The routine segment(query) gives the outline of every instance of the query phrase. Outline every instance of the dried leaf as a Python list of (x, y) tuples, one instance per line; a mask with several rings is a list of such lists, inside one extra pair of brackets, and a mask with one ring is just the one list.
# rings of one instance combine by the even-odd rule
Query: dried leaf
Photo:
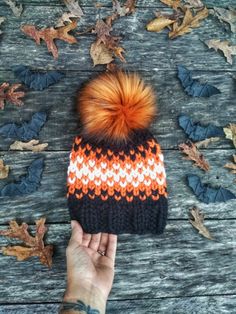
[(17, 6), (16, 2), (13, 0), (4, 0), (5, 3), (9, 6), (13, 13), (16, 17), (20, 17), (23, 11), (23, 7), (22, 4), (20, 4)]
[[(5, 17), (0, 17), (0, 27), (1, 25), (5, 20)], [(0, 34), (1, 36), (2, 32), (0, 29)]]
[[(109, 63), (113, 60), (112, 55), (114, 55), (118, 57), (121, 61), (125, 62), (125, 60), (122, 54), (124, 51), (124, 49), (118, 45), (119, 41), (120, 41), (120, 37), (116, 37), (110, 34), (111, 29), (111, 25), (109, 25), (110, 21), (110, 19), (108, 24), (107, 21), (99, 20), (96, 23), (95, 30), (94, 28), (93, 33), (97, 34), (97, 38), (95, 42), (91, 48), (90, 52), (93, 59), (94, 65), (97, 64), (106, 64), (103, 62), (107, 61)], [(98, 57), (99, 54), (101, 50), (105, 55), (106, 56), (101, 55)], [(104, 47), (100, 45), (102, 44), (106, 47), (105, 51)], [(100, 60), (104, 63), (98, 63), (99, 61)], [(112, 53), (109, 56), (108, 52)]]
[(121, 17), (134, 13), (135, 11), (136, 0), (127, 0), (123, 6), (121, 6), (119, 1), (117, 0), (113, 0), (113, 9), (117, 15), (118, 14)]
[(198, 9), (204, 7), (204, 3), (203, 5), (202, 1), (198, 0), (184, 0), (185, 3), (187, 3), (187, 7), (194, 8)]
[(23, 101), (20, 99), (24, 97), (25, 93), (22, 91), (16, 91), (23, 85), (19, 84), (12, 84), (10, 87), (10, 84), (5, 82), (0, 85), (0, 109), (4, 109), (4, 105), (6, 101), (13, 104), (17, 106), (19, 106), (23, 105)]
[(209, 97), (213, 95), (221, 93), (219, 89), (214, 86), (207, 83), (202, 83), (198, 81), (200, 80), (194, 79), (192, 77), (192, 72), (182, 65), (178, 65), (177, 67), (178, 71), (178, 77), (183, 87), (185, 92), (189, 95), (195, 97)]
[(160, 0), (162, 3), (172, 8), (177, 11), (178, 9), (182, 9), (180, 10), (185, 11), (185, 9), (183, 5), (182, 5), (180, 0)]
[(197, 207), (192, 207), (194, 208), (190, 209), (190, 213), (192, 216), (193, 217), (189, 219), (189, 221), (195, 229), (197, 229), (201, 235), (202, 235), (206, 238), (210, 240), (213, 240), (213, 238), (208, 230), (204, 225), (203, 223), (204, 221), (204, 216)]
[(205, 160), (203, 154), (199, 152), (197, 148), (191, 141), (187, 141), (186, 143), (179, 144), (179, 148), (183, 153), (187, 155), (187, 157), (185, 157), (185, 159), (194, 161), (194, 165), (205, 171), (209, 171), (210, 167), (209, 163)]
[(44, 158), (38, 158), (33, 161), (30, 165), (27, 170), (27, 174), (23, 176), (20, 177), (18, 181), (6, 184), (1, 190), (0, 192), (0, 196), (7, 196), (11, 197), (16, 196), (22, 196), (28, 194), (30, 194), (34, 192), (39, 188), (44, 165)]
[(176, 20), (169, 19), (165, 17), (161, 16), (157, 18), (148, 23), (146, 27), (148, 31), (155, 32), (159, 32), (163, 30), (166, 27), (174, 23), (175, 21)]
[(191, 175), (187, 175), (187, 179), (188, 185), (193, 191), (197, 198), (201, 201), (208, 204), (208, 203), (225, 202), (232, 199), (236, 199), (236, 195), (235, 195), (230, 191), (220, 186), (221, 187), (211, 187), (211, 186), (207, 184), (203, 184), (199, 176), (190, 174)]
[(236, 55), (236, 45), (232, 45), (227, 41), (221, 41), (218, 39), (211, 39), (213, 40), (205, 41), (205, 44), (211, 49), (212, 47), (215, 51), (220, 50), (222, 51), (224, 55), (227, 60), (228, 63), (232, 65), (233, 61), (232, 59), (232, 55)]
[(61, 27), (65, 25), (67, 23), (65, 22), (71, 23), (73, 22), (72, 18), (80, 18), (83, 14), (83, 12), (78, 2), (79, 1), (71, 0), (64, 0), (66, 6), (69, 11), (70, 12), (66, 12), (59, 18), (57, 23), (55, 27)]
[(4, 163), (3, 159), (0, 159), (0, 179), (4, 179), (8, 177), (9, 172), (10, 168), (8, 165), (4, 165)]
[(185, 115), (180, 115), (178, 118), (179, 126), (181, 127), (191, 140), (195, 141), (199, 141), (204, 140), (207, 138), (224, 136), (224, 133), (222, 128), (209, 124), (205, 126), (203, 126), (198, 122), (193, 122), (193, 121), (189, 116)]
[(231, 169), (231, 173), (236, 174), (236, 155), (233, 155), (233, 162), (231, 163), (227, 163), (223, 166), (226, 168)]
[(204, 140), (196, 142), (195, 144), (197, 148), (203, 148), (201, 147), (205, 148), (211, 143), (219, 141), (221, 139), (218, 137), (210, 137), (212, 138), (208, 138)]
[(236, 148), (236, 124), (233, 124), (231, 122), (227, 128), (223, 128), (226, 138), (232, 140), (235, 148)]
[(169, 38), (173, 39), (179, 36), (181, 36), (192, 31), (192, 28), (195, 28), (200, 26), (200, 21), (204, 19), (208, 16), (208, 10), (205, 6), (203, 9), (197, 12), (194, 16), (189, 8), (186, 10), (184, 18), (182, 22), (183, 23), (179, 25), (177, 21), (173, 25), (173, 29), (170, 33), (169, 31)]
[(48, 147), (48, 143), (45, 143), (39, 144), (39, 140), (34, 140), (34, 139), (28, 142), (16, 141), (12, 144), (10, 146), (10, 150), (30, 150), (34, 152), (39, 152), (44, 150)]
[(73, 36), (67, 33), (69, 32), (77, 27), (77, 20), (74, 20), (73, 22), (65, 26), (55, 29), (52, 27), (39, 30), (33, 25), (25, 25), (21, 27), (22, 32), (34, 39), (36, 42), (36, 44), (40, 45), (41, 40), (45, 41), (46, 44), (49, 52), (51, 52), (54, 58), (57, 59), (58, 57), (58, 50), (54, 42), (55, 39), (59, 39), (71, 44), (76, 43), (77, 43), (77, 39)]
[(0, 127), (0, 135), (1, 135), (8, 138), (19, 139), (25, 141), (27, 141), (38, 137), (39, 132), (45, 123), (47, 118), (47, 116), (45, 112), (38, 112), (34, 114), (29, 122), (25, 122), (25, 121), (20, 125), (18, 125), (14, 123), (7, 123)]
[(236, 31), (236, 10), (232, 8), (229, 7), (229, 9), (214, 7), (213, 6), (213, 10), (210, 10), (210, 13), (214, 15), (218, 18), (220, 22), (224, 23), (225, 22), (229, 24), (230, 26), (231, 32), (235, 33)]
[(35, 90), (42, 90), (56, 83), (65, 76), (64, 75), (64, 74), (60, 72), (56, 71), (41, 72), (37, 71), (32, 71), (29, 67), (22, 65), (18, 65), (20, 66), (15, 66), (13, 69), (15, 76), (22, 82), (30, 88), (34, 89)]
[(108, 64), (114, 60), (111, 50), (108, 49), (104, 44), (105, 43), (98, 43), (94, 42), (91, 46), (90, 50), (90, 54), (93, 61), (94, 65), (95, 66), (99, 64)]
[(35, 221), (36, 225), (36, 232), (34, 237), (29, 234), (28, 226), (25, 222), (20, 225), (14, 220), (9, 223), (10, 227), (8, 230), (0, 230), (0, 235), (19, 240), (23, 242), (26, 246), (18, 246), (20, 245), (12, 246), (2, 247), (2, 251), (4, 255), (12, 256), (16, 257), (18, 261), (23, 261), (31, 257), (35, 256), (39, 257), (41, 263), (47, 267), (51, 268), (52, 264), (53, 246), (51, 245), (45, 245), (43, 240), (44, 236), (48, 229), (45, 225), (45, 217)]

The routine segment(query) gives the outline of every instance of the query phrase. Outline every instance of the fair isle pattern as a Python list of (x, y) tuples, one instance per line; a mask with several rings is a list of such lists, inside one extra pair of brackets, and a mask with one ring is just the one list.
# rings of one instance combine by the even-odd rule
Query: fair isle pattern
[(142, 202), (151, 197), (153, 201), (157, 201), (161, 195), (167, 197), (166, 186), (166, 175), (163, 160), (163, 155), (159, 145), (153, 138), (146, 141), (145, 145), (139, 144), (135, 150), (132, 148), (127, 151), (121, 150), (117, 153), (109, 149), (105, 152), (98, 145), (95, 149), (88, 143), (82, 145), (82, 137), (77, 136), (70, 154), (70, 161), (67, 174), (67, 197), (74, 194), (78, 200), (87, 195), (91, 200), (98, 196), (102, 201), (106, 201), (109, 197), (113, 198), (117, 201), (124, 199), (129, 202), (133, 201), (134, 197), (139, 198)]

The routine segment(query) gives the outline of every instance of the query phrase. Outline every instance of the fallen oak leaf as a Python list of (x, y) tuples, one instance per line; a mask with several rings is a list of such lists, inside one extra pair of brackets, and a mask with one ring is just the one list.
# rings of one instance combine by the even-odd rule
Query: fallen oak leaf
[(211, 143), (216, 142), (220, 140), (220, 137), (211, 137), (209, 138), (208, 138), (204, 140), (196, 142), (195, 144), (197, 148), (203, 148), (201, 147), (205, 148)]
[(117, 15), (118, 14), (121, 17), (134, 13), (135, 11), (136, 0), (128, 0), (123, 4), (125, 5), (121, 6), (119, 1), (117, 0), (113, 0), (113, 9)]
[(22, 91), (16, 91), (23, 85), (19, 84), (12, 84), (10, 87), (10, 84), (5, 82), (0, 85), (0, 109), (4, 109), (4, 105), (6, 101), (13, 104), (17, 106), (19, 106), (23, 105), (23, 101), (20, 99), (23, 98), (25, 95), (26, 94)]
[(225, 8), (213, 7), (213, 10), (210, 10), (210, 13), (217, 17), (220, 22), (222, 23), (226, 22), (225, 23), (229, 24), (231, 32), (235, 33), (236, 31), (236, 11), (235, 9), (230, 7), (227, 9)]
[(216, 51), (221, 50), (223, 53), (228, 63), (232, 65), (233, 61), (232, 59), (232, 55), (236, 55), (236, 45), (230, 45), (230, 44), (227, 40), (223, 41), (222, 41), (218, 39), (212, 39), (208, 41), (205, 41), (205, 43), (210, 49), (212, 48)]
[(224, 167), (229, 169), (231, 170), (230, 172), (234, 174), (236, 174), (236, 155), (233, 155), (233, 162), (229, 163), (226, 163), (224, 166)]
[(48, 147), (48, 143), (45, 143), (39, 144), (39, 140), (38, 140), (33, 139), (28, 142), (16, 141), (12, 144), (11, 144), (9, 149), (12, 150), (30, 150), (34, 152), (40, 152), (44, 150)]
[(201, 0), (184, 0), (185, 3), (187, 3), (187, 7), (199, 9), (203, 7), (204, 7), (204, 5)]
[(232, 140), (234, 146), (236, 149), (236, 124), (234, 124), (230, 123), (228, 127), (223, 128), (223, 130), (225, 134), (226, 138)]
[(196, 207), (192, 207), (194, 208), (190, 209), (190, 213), (192, 217), (190, 217), (189, 221), (194, 228), (198, 230), (201, 235), (210, 240), (213, 240), (213, 238), (208, 230), (204, 225), (203, 223), (204, 221), (204, 214)]
[(180, 0), (160, 0), (162, 3), (172, 8), (176, 11), (179, 9), (182, 9), (180, 10), (184, 11), (186, 10), (184, 6), (183, 5)]
[(59, 18), (57, 23), (55, 27), (60, 27), (64, 26), (66, 22), (71, 23), (74, 21), (70, 19), (76, 18), (80, 18), (83, 14), (83, 12), (77, 0), (64, 0), (65, 5), (66, 5), (69, 12), (66, 12)]
[(195, 145), (190, 141), (185, 142), (187, 143), (183, 143), (178, 145), (180, 150), (185, 154), (188, 156), (184, 159), (190, 160), (194, 162), (194, 166), (198, 167), (203, 170), (205, 171), (209, 171), (210, 167), (209, 163), (206, 161), (202, 153), (200, 153)]
[(236, 199), (236, 195), (235, 195), (230, 191), (220, 186), (221, 187), (211, 187), (210, 185), (202, 183), (200, 177), (196, 175), (190, 174), (187, 177), (188, 186), (192, 189), (193, 192), (199, 200), (207, 204), (209, 203), (224, 202), (225, 202), (232, 199)]
[(12, 246), (2, 247), (2, 254), (10, 256), (15, 256), (18, 261), (23, 261), (29, 258), (34, 256), (39, 257), (41, 263), (47, 267), (51, 268), (52, 264), (53, 246), (51, 245), (45, 245), (43, 240), (44, 236), (48, 229), (45, 225), (46, 218), (42, 218), (35, 221), (36, 225), (36, 230), (35, 237), (31, 236), (29, 233), (27, 224), (23, 222), (20, 226), (15, 220), (9, 222), (10, 228), (7, 230), (0, 230), (0, 235), (19, 240), (20, 240), (27, 246), (18, 246), (20, 245)]
[(10, 168), (9, 165), (4, 165), (4, 163), (3, 159), (0, 159), (0, 179), (4, 179), (8, 177), (9, 172)]
[(199, 11), (194, 15), (192, 13), (190, 9), (188, 7), (185, 13), (185, 15), (181, 24), (179, 26), (178, 22), (173, 23), (173, 27), (172, 31), (169, 32), (169, 38), (172, 39), (177, 38), (175, 37), (181, 36), (192, 31), (193, 28), (196, 28), (200, 26), (200, 21), (204, 19), (208, 16), (208, 10), (205, 6), (203, 9)]
[(13, 13), (16, 17), (20, 17), (23, 11), (23, 8), (22, 4), (20, 4), (17, 6), (16, 2), (12, 0), (4, 0), (5, 3), (9, 6)]
[(52, 27), (47, 28), (39, 30), (33, 25), (25, 25), (21, 27), (22, 32), (24, 33), (35, 40), (37, 45), (40, 45), (42, 39), (46, 44), (49, 52), (51, 52), (55, 60), (56, 59), (58, 58), (58, 50), (54, 42), (55, 39), (59, 39), (71, 44), (76, 43), (77, 43), (77, 39), (73, 36), (67, 33), (69, 32), (77, 27), (77, 20), (74, 20), (73, 22), (65, 26), (56, 29)]

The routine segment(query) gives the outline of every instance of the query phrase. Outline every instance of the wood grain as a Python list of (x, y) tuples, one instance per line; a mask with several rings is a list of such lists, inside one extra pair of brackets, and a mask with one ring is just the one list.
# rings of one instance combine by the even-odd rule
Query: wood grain
[[(160, 236), (150, 235), (119, 235), (118, 240), (118, 248), (117, 253), (114, 284), (109, 298), (110, 300), (170, 297), (187, 296), (212, 296), (221, 294), (223, 290), (225, 294), (236, 294), (236, 270), (233, 261), (236, 257), (235, 247), (236, 243), (236, 224), (235, 220), (226, 221), (222, 220), (216, 221), (207, 220), (206, 225), (215, 237), (215, 241), (209, 241), (197, 234), (188, 221), (175, 221), (169, 222), (164, 234)], [(53, 268), (49, 270), (38, 262), (36, 258), (23, 262), (18, 262), (12, 257), (0, 256), (0, 276), (1, 280), (0, 291), (0, 303), (7, 303), (52, 302), (60, 302), (65, 286), (66, 267), (65, 262), (65, 250), (70, 234), (70, 224), (54, 224), (49, 226), (46, 242), (55, 245), (55, 252), (53, 260)], [(12, 242), (0, 237), (0, 246)]]

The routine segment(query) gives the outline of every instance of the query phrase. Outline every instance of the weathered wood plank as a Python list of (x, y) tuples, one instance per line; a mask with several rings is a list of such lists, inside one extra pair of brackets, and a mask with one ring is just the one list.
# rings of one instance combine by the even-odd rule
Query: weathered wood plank
[[(0, 185), (1, 189), (6, 183), (18, 178), (20, 175), (25, 174), (27, 167), (33, 159), (39, 156), (45, 156), (45, 168), (39, 190), (28, 196), (12, 198), (5, 197), (0, 197), (0, 224), (6, 224), (9, 220), (17, 218), (31, 223), (37, 218), (43, 215), (47, 217), (47, 221), (51, 223), (69, 221), (69, 216), (66, 204), (66, 173), (69, 160), (69, 152), (46, 152), (39, 154), (35, 154), (28, 152), (9, 152), (2, 156), (5, 163), (10, 165), (11, 169), (9, 179), (1, 180)], [(203, 182), (208, 182), (215, 185), (221, 185), (236, 193), (236, 186), (234, 182), (235, 176), (222, 166), (230, 159), (235, 150), (211, 150), (204, 152), (205, 156), (211, 165), (212, 169), (209, 173), (205, 174), (199, 169), (192, 167), (191, 162), (182, 159), (182, 155), (176, 151), (168, 150), (164, 152), (166, 166), (169, 195), (169, 219), (184, 219), (188, 218), (188, 211), (194, 205), (199, 206), (205, 213), (208, 218), (221, 219), (229, 219), (236, 218), (235, 207), (236, 200), (229, 201), (225, 203), (207, 205), (198, 201), (186, 184), (185, 177), (187, 173), (195, 173), (202, 177)]]
[[(118, 248), (116, 261), (115, 280), (109, 299), (113, 300), (189, 296), (212, 296), (218, 294), (236, 294), (236, 273), (234, 261), (236, 257), (235, 247), (236, 243), (235, 233), (236, 229), (236, 220), (221, 221), (206, 221), (206, 225), (215, 237), (215, 241), (206, 240), (196, 233), (187, 221), (177, 221), (169, 223), (164, 234), (158, 237), (150, 235), (141, 236), (133, 235), (122, 235), (118, 237)], [(50, 225), (46, 241), (55, 245), (55, 252), (53, 260), (53, 268), (49, 270), (39, 264), (36, 258), (25, 262), (17, 262), (14, 258), (6, 256), (0, 256), (0, 282), (0, 303), (55, 302), (60, 302), (65, 288), (66, 265), (65, 260), (65, 251), (70, 235), (70, 229), (69, 224), (61, 225)], [(5, 245), (10, 242), (1, 237), (0, 246)]]
[[(235, 42), (233, 35), (225, 30), (219, 22), (214, 18), (210, 17), (205, 21), (203, 21), (202, 26), (192, 32), (174, 40), (169, 40), (165, 31), (158, 34), (146, 31), (146, 25), (154, 16), (152, 9), (143, 8), (138, 10), (135, 14), (118, 20), (114, 25), (114, 34), (123, 36), (121, 44), (126, 50), (126, 56), (127, 64), (123, 65), (125, 67), (132, 67), (138, 70), (150, 71), (150, 69), (174, 69), (176, 64), (181, 63), (196, 69), (207, 70), (235, 70), (235, 61), (233, 67), (226, 62), (223, 56), (207, 48), (203, 41), (213, 38), (227, 39)], [(9, 69), (12, 65), (23, 62), (31, 65), (45, 67), (56, 67), (64, 69), (89, 70), (93, 70), (92, 64), (89, 54), (90, 45), (94, 40), (94, 35), (76, 35), (79, 43), (72, 45), (62, 42), (58, 42), (59, 51), (59, 58), (56, 62), (48, 52), (43, 42), (40, 46), (36, 46), (35, 42), (20, 31), (20, 25), (28, 23), (34, 23), (41, 27), (53, 25), (63, 11), (61, 7), (26, 6), (22, 19), (17, 19), (11, 16), (8, 19), (1, 27), (4, 33), (1, 35), (0, 48), (1, 55), (0, 64), (1, 68)], [(94, 24), (97, 17), (95, 8), (85, 8), (85, 14), (79, 22), (78, 32), (83, 31)], [(110, 13), (108, 8), (104, 8), (100, 16), (103, 17)], [(7, 7), (3, 7), (2, 15), (6, 14)], [(17, 54), (13, 53), (17, 50)]]
[[(236, 92), (235, 81), (232, 77), (231, 73), (213, 72), (194, 72), (194, 77), (201, 79), (217, 86), (223, 93), (209, 98), (194, 98), (186, 95), (178, 80), (176, 71), (160, 71), (153, 69), (152, 71), (140, 73), (148, 83), (153, 85), (157, 95), (157, 99), (158, 115), (151, 128), (152, 132), (156, 136), (163, 148), (168, 149), (172, 148), (176, 149), (178, 144), (186, 140), (184, 132), (178, 125), (177, 121), (178, 116), (182, 113), (189, 115), (196, 121), (200, 121), (204, 124), (212, 123), (222, 127), (236, 120), (235, 104)], [(24, 120), (30, 120), (33, 113), (42, 110), (48, 112), (48, 120), (40, 133), (40, 140), (49, 143), (49, 150), (70, 150), (73, 138), (78, 132), (79, 121), (76, 112), (76, 99), (77, 91), (81, 86), (85, 82), (96, 76), (97, 73), (70, 71), (63, 71), (67, 76), (55, 85), (44, 91), (37, 91), (27, 90), (25, 100), (25, 104), (22, 108), (17, 108), (13, 105), (6, 105), (4, 111), (1, 111), (0, 125), (11, 122), (19, 123)], [(12, 72), (4, 71), (0, 71), (0, 82), (6, 81), (13, 82), (17, 82)], [(223, 140), (211, 146), (217, 148), (232, 148), (232, 143), (228, 140)], [(8, 150), (12, 140), (6, 140), (1, 137), (0, 146), (0, 150)]]
[[(21, 0), (21, 3), (25, 5), (46, 6), (48, 5), (53, 6), (63, 6), (63, 1), (53, 0)], [(205, 0), (203, 1), (202, 1), (206, 6), (211, 7), (215, 6), (224, 7), (236, 5), (234, 0), (224, 0), (220, 1), (210, 0)], [(147, 7), (154, 8), (161, 7), (159, 8), (165, 7), (159, 0), (138, 0), (137, 3), (137, 7)], [(84, 7), (95, 6), (98, 1), (100, 5), (111, 7), (111, 0), (103, 0), (99, 1), (93, 0), (80, 0), (79, 2), (82, 7)], [(1, 2), (0, 6), (6, 6), (5, 4)]]
[[(122, 313), (131, 314), (154, 314), (158, 313), (167, 314), (199, 313), (204, 313), (213, 314), (217, 313), (232, 314), (236, 306), (235, 295), (227, 296), (186, 297), (158, 299), (122, 300), (109, 300), (107, 304), (106, 313), (109, 314), (118, 314)], [(54, 303), (50, 304), (26, 304), (0, 305), (0, 313), (9, 314), (49, 314), (58, 314), (59, 303)]]

